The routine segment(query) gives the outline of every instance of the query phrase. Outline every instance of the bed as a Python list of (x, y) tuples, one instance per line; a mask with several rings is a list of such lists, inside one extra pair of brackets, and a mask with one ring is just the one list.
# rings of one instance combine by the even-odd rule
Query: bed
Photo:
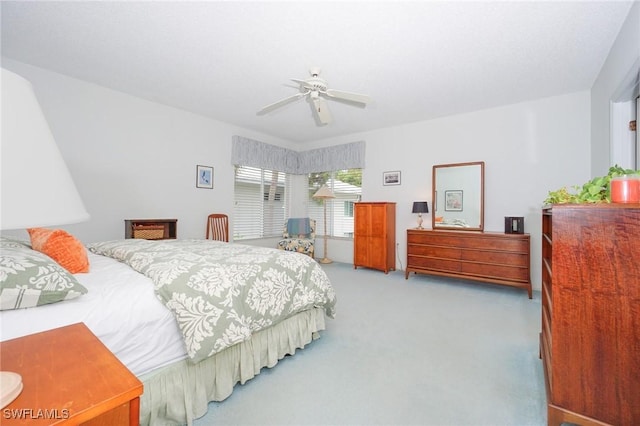
[[(85, 247), (90, 272), (71, 274), (51, 258), (32, 248), (28, 242), (3, 237), (0, 241), (0, 281), (2, 285), (0, 320), (2, 341), (78, 322), (84, 322), (123, 363), (143, 382), (144, 388), (140, 406), (140, 424), (188, 424), (207, 413), (209, 401), (222, 401), (228, 397), (237, 383), (244, 383), (258, 374), (263, 367), (272, 367), (287, 354), (293, 354), (316, 338), (325, 327), (325, 317), (334, 317), (336, 297), (328, 278), (318, 263), (303, 254), (260, 247), (206, 240), (173, 240), (153, 241), (129, 239), (93, 243)], [(55, 285), (42, 285), (44, 273)], [(29, 285), (11, 285), (10, 282), (29, 282)]]

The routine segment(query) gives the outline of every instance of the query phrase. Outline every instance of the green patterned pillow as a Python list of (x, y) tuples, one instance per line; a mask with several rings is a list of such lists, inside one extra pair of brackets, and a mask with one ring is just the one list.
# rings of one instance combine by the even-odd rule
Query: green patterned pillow
[(0, 238), (0, 310), (7, 310), (33, 307), (75, 298), (87, 292), (86, 288), (79, 283), (75, 277), (46, 255), (30, 248), (26, 243), (6, 238)]

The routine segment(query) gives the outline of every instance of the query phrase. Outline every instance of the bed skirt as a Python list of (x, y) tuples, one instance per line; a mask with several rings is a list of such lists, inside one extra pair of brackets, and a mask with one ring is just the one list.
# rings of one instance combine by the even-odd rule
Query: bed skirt
[(173, 425), (192, 424), (193, 420), (205, 415), (210, 401), (222, 401), (231, 395), (235, 384), (239, 383), (243, 384), (260, 373), (261, 368), (275, 366), (279, 360), (288, 354), (293, 354), (315, 339), (319, 338), (318, 332), (325, 329), (325, 314), (323, 308), (316, 308), (300, 313), (253, 335), (250, 340), (240, 343), (194, 365), (190, 360), (183, 360), (139, 377), (145, 387), (140, 400), (140, 425)]

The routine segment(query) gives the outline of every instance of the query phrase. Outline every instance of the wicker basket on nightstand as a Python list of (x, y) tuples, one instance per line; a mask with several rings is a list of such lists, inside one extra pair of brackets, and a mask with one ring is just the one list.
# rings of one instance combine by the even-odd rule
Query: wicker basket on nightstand
[(165, 231), (165, 226), (161, 225), (133, 225), (133, 238), (140, 239), (146, 239), (150, 240), (159, 239), (163, 239)]
[(175, 239), (177, 238), (177, 219), (125, 219), (125, 238), (145, 239), (150, 240)]

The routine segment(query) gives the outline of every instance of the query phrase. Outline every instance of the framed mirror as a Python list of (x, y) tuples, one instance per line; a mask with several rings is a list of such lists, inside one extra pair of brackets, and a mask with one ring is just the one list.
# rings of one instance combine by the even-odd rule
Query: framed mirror
[(434, 165), (432, 175), (433, 188), (432, 193), (432, 229), (450, 229), (472, 231), (482, 231), (484, 226), (484, 162), (467, 162), (450, 164)]

